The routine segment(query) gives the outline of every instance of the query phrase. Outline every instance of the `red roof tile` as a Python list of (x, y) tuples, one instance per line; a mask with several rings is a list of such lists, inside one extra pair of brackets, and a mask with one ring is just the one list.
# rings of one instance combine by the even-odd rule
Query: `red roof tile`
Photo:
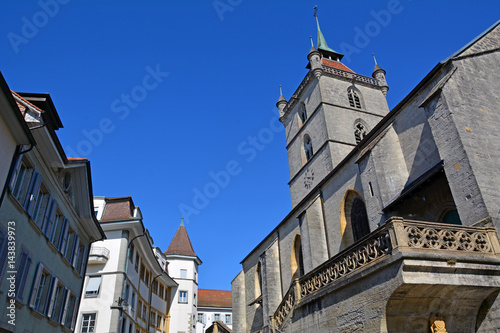
[(134, 205), (131, 197), (120, 197), (116, 198), (106, 198), (106, 203), (104, 211), (102, 217), (100, 221), (111, 221), (132, 219), (136, 218), (133, 216), (135, 206)]
[[(41, 112), (43, 112), (43, 110), (42, 110), (38, 107), (33, 104), (15, 92), (11, 90), (11, 93), (16, 96), (16, 97), (20, 99), (25, 103), (29, 105), (35, 109)], [(21, 111), (23, 111), (22, 109)], [(19, 103), (18, 104), (19, 106)]]
[(191, 243), (185, 227), (183, 222), (182, 222), (172, 240), (168, 248), (164, 253), (168, 255), (179, 255), (196, 256), (195, 252)]
[(356, 73), (353, 71), (342, 63), (341, 62), (333, 61), (323, 58), (321, 60), (322, 64), (329, 67), (338, 69), (353, 73)]
[(220, 290), (198, 289), (198, 306), (207, 307), (215, 307), (232, 308), (232, 291)]
[(68, 161), (88, 161), (88, 159), (86, 158), (81, 158), (71, 157), (67, 157)]

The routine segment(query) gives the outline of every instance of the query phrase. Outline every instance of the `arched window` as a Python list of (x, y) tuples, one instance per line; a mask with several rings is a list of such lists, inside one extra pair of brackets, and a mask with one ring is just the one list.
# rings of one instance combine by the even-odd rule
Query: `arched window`
[(360, 121), (357, 121), (355, 124), (354, 128), (354, 132), (356, 143), (357, 144), (362, 141), (363, 138), (367, 135), (368, 131), (367, 127)]
[(291, 265), (290, 263), (291, 271), (291, 277), (292, 281), (297, 278), (298, 278), (304, 274), (303, 258), (301, 246), (301, 238), (300, 234), (297, 234), (294, 239), (294, 240), (291, 253)]
[(257, 265), (255, 279), (255, 288), (256, 296), (258, 297), (262, 295), (262, 266), (260, 260)]
[(301, 102), (299, 106), (299, 117), (301, 121), (301, 125), (304, 124), (307, 119), (307, 115), (305, 106), (304, 102)]
[(355, 197), (352, 203), (350, 215), (351, 219), (351, 223), (354, 241), (357, 241), (366, 235), (370, 232), (367, 214), (365, 205), (362, 199), (358, 197)]
[(443, 223), (451, 224), (462, 225), (462, 223), (459, 215), (457, 210), (455, 209), (451, 210), (449, 210), (444, 216), (442, 220)]
[(360, 109), (362, 108), (360, 96), (360, 93), (353, 88), (351, 86), (348, 90), (348, 94), (349, 104), (352, 108), (353, 107)]
[(312, 158), (313, 154), (313, 149), (311, 140), (309, 136), (307, 134), (304, 138), (304, 149), (306, 160), (307, 161), (308, 161)]

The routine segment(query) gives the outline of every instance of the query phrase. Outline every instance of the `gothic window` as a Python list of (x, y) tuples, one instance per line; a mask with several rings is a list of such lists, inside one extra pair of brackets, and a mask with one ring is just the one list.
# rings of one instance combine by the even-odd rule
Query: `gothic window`
[(304, 149), (306, 160), (307, 161), (308, 161), (312, 158), (313, 154), (313, 149), (311, 140), (309, 136), (307, 134), (304, 139)]
[(259, 261), (259, 263), (257, 265), (255, 279), (255, 289), (257, 298), (262, 295), (262, 268), (261, 261)]
[(291, 254), (291, 275), (292, 281), (296, 278), (298, 278), (304, 274), (303, 258), (301, 246), (301, 237), (298, 233), (294, 239), (294, 241)]
[(361, 109), (361, 103), (360, 94), (352, 87), (348, 89), (348, 93), (349, 105), (356, 108)]
[(304, 124), (307, 119), (307, 115), (305, 105), (303, 102), (301, 102), (299, 108), (299, 116), (301, 121), (301, 125)]
[(355, 242), (362, 238), (370, 232), (369, 227), (368, 219), (366, 210), (365, 205), (362, 199), (358, 197), (355, 197), (352, 203), (351, 210), (350, 214), (353, 237)]
[(362, 141), (365, 136), (367, 135), (368, 131), (365, 125), (361, 122), (357, 122), (354, 127), (354, 131), (356, 143), (357, 144)]
[(451, 224), (462, 225), (458, 211), (455, 209), (448, 211), (443, 218), (443, 223)]

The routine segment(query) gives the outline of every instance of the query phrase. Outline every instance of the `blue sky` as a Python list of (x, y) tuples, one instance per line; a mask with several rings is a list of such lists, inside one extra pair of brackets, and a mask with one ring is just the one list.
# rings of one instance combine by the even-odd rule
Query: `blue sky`
[(0, 69), (12, 90), (24, 92), (49, 92), (65, 127), (57, 133), (69, 156), (86, 157), (91, 161), (94, 196), (131, 196), (141, 209), (156, 246), (166, 250), (183, 216), (195, 251), (204, 263), (200, 268), (200, 289), (230, 289), (230, 282), (242, 267), (238, 264), (288, 213), (291, 207), (287, 183), (289, 179), (284, 131), (276, 121), (276, 106), (280, 83), (288, 100), (305, 75), (311, 35), (317, 40), (312, 6), (318, 5), (321, 29), (330, 47), (345, 54), (343, 62), (357, 73), (370, 77), (373, 70), (372, 52), (387, 73), (389, 107), (393, 107), (437, 64), (477, 36), (499, 19), (500, 1), (325, 1), (275, 1), (227, 0), (205, 1), (114, 1), (42, 0), (7, 2), (0, 13)]

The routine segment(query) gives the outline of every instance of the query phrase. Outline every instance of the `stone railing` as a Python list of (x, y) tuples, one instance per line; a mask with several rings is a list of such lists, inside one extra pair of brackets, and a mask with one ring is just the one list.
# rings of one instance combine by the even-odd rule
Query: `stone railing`
[(275, 316), (271, 316), (271, 325), (275, 327), (282, 327), (283, 322), (291, 315), (297, 299), (296, 295), (300, 295), (299, 279), (295, 279), (292, 285), (288, 291), (283, 298), (274, 315)]
[(293, 310), (300, 302), (302, 298), (312, 295), (332, 285), (341, 278), (362, 270), (369, 265), (387, 258), (397, 249), (401, 251), (408, 250), (413, 251), (417, 250), (422, 252), (449, 251), (459, 254), (473, 255), (478, 254), (484, 255), (489, 254), (494, 256), (500, 254), (500, 247), (495, 228), (491, 227), (470, 227), (429, 222), (405, 220), (398, 217), (392, 217), (383, 226), (366, 236), (359, 241), (330, 259), (293, 283), (275, 312), (270, 318), (271, 325), (279, 329), (283, 327), (283, 323), (293, 314)]
[(376, 79), (360, 75), (355, 73), (349, 72), (335, 68), (330, 67), (323, 65), (322, 64), (322, 68), (324, 72), (338, 76), (344, 77), (350, 79), (354, 79), (357, 81), (367, 83), (374, 85), (379, 85), (378, 81)]
[(417, 221), (407, 221), (395, 222), (395, 229), (397, 232), (397, 237), (400, 244), (412, 248), (439, 250), (447, 250), (467, 252), (490, 253), (494, 254), (500, 252), (497, 248), (498, 241), (495, 228), (468, 227), (456, 225), (452, 225)]

